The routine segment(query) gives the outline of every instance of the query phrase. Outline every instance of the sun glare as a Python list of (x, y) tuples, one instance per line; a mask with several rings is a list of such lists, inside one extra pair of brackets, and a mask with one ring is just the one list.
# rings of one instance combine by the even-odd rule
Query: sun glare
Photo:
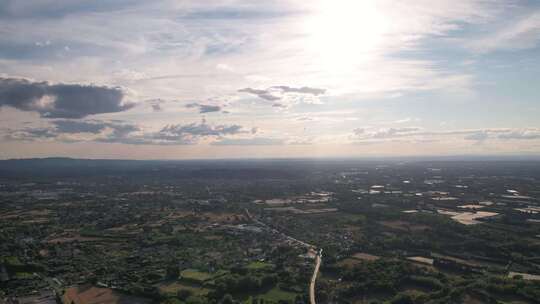
[(308, 47), (326, 71), (343, 72), (354, 66), (371, 58), (382, 41), (387, 22), (384, 16), (377, 8), (375, 1), (363, 0), (320, 0), (313, 16), (306, 21), (306, 31), (309, 38)]

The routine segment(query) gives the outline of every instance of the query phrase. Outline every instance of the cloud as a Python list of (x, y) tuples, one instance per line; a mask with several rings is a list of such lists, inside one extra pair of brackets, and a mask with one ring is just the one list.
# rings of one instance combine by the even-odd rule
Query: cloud
[(254, 138), (225, 138), (211, 143), (211, 145), (226, 145), (239, 146), (237, 145), (246, 146), (255, 146), (278, 145), (285, 145), (285, 140), (276, 138), (270, 138), (256, 137)]
[(529, 140), (540, 139), (540, 129), (532, 128), (531, 129), (527, 129), (515, 130), (498, 135), (499, 140), (500, 139), (507, 140)]
[[(286, 86), (273, 86), (266, 89), (245, 88), (237, 91), (240, 92), (249, 93), (267, 101), (273, 102), (271, 107), (282, 108), (286, 108), (293, 104), (304, 103), (310, 104), (319, 103), (317, 97), (325, 93), (325, 89), (314, 88), (310, 87), (303, 87), (297, 88)], [(304, 98), (305, 95), (311, 95), (311, 98)]]
[(89, 120), (85, 121), (73, 120), (54, 120), (49, 128), (26, 128), (19, 130), (6, 130), (4, 138), (9, 140), (32, 141), (44, 140), (68, 143), (77, 142), (88, 142), (115, 143), (133, 145), (194, 145), (199, 143), (203, 140), (213, 146), (269, 146), (292, 145), (309, 145), (314, 143), (312, 139), (292, 137), (290, 139), (266, 137), (261, 137), (256, 135), (259, 131), (258, 127), (246, 128), (239, 125), (216, 125), (208, 124), (205, 120), (187, 124), (179, 124), (167, 125), (154, 132), (143, 132), (143, 128), (137, 125), (118, 121), (109, 121)]
[(507, 22), (506, 26), (485, 37), (471, 41), (468, 45), (471, 50), (482, 53), (487, 53), (492, 51), (501, 50), (526, 49), (536, 47), (540, 39), (540, 11), (536, 11), (518, 19)]
[(286, 86), (275, 86), (270, 88), (282, 90), (281, 91), (284, 93), (292, 93), (307, 94), (311, 94), (316, 96), (324, 94), (326, 91), (325, 89), (306, 87), (297, 88)]
[(174, 124), (166, 125), (156, 132), (132, 133), (140, 128), (134, 130), (127, 127), (126, 129), (120, 129), (106, 137), (97, 139), (96, 141), (114, 143), (119, 143), (137, 145), (191, 145), (198, 144), (201, 140), (209, 138), (218, 139), (226, 136), (252, 133), (253, 130), (248, 130), (239, 125), (212, 125), (203, 120), (201, 123), (179, 124)]
[(204, 139), (219, 139), (227, 136), (252, 133), (252, 130), (248, 130), (241, 126), (236, 124), (228, 125), (210, 125), (204, 119), (201, 123), (179, 124), (174, 124), (166, 125), (156, 132), (148, 132), (140, 134), (133, 134), (129, 131), (125, 134), (121, 134), (118, 136), (110, 136), (107, 142), (118, 142), (127, 144), (146, 145), (192, 145), (197, 144)]
[(81, 118), (91, 115), (107, 113), (112, 113), (125, 111), (133, 107), (134, 103), (128, 103), (123, 101), (125, 93), (119, 87), (111, 87), (90, 85), (72, 84), (50, 84), (47, 82), (33, 82), (25, 79), (5, 78), (0, 78), (0, 107), (9, 106), (22, 111), (31, 111), (39, 113), (43, 118)]
[(312, 117), (305, 115), (301, 116), (300, 116), (294, 119), (294, 120), (299, 121), (312, 121), (316, 120)]
[(211, 125), (204, 122), (198, 123), (169, 125), (162, 128), (157, 134), (158, 137), (163, 138), (173, 138), (187, 136), (201, 137), (214, 136), (220, 136), (236, 134), (245, 132), (242, 126), (238, 125)]
[[(382, 129), (370, 135), (374, 138), (390, 138), (395, 137), (406, 136), (410, 134), (413, 134), (422, 129), (415, 127), (407, 127), (403, 128), (394, 128)], [(358, 129), (357, 128), (355, 133), (357, 133)]]
[(59, 135), (52, 129), (48, 128), (25, 128), (20, 130), (7, 130), (4, 135), (4, 138), (8, 140), (14, 140), (31, 141), (43, 139), (50, 139), (55, 138)]
[(397, 120), (392, 123), (401, 124), (413, 122), (418, 122), (421, 120), (417, 118), (412, 118), (408, 117), (406, 118)]
[(159, 112), (163, 110), (162, 106), (161, 105), (167, 102), (164, 100), (160, 98), (156, 98), (154, 99), (149, 99), (144, 101), (149, 104), (150, 104), (151, 108), (152, 108), (153, 112)]
[(108, 126), (112, 124), (102, 122), (90, 121), (85, 121), (63, 120), (57, 120), (52, 122), (56, 127), (56, 131), (60, 133), (89, 133), (98, 134)]
[[(500, 56), (478, 59), (477, 65), (465, 67), (460, 64), (469, 53), (447, 52), (468, 44), (456, 39), (485, 33), (496, 42), (490, 50), (512, 45), (529, 45), (527, 41), (534, 41), (534, 8), (522, 1), (477, 0), (347, 1), (335, 5), (320, 1), (269, 1), (263, 3), (251, 0), (210, 1), (178, 1), (106, 0), (92, 3), (82, 0), (57, 0), (17, 1), (0, 1), (0, 72), (64, 83), (96, 83), (135, 88), (144, 99), (158, 96), (168, 100), (198, 101), (199, 105), (187, 110), (184, 103), (144, 104), (144, 113), (139, 113), (139, 108), (116, 117), (133, 120), (148, 127), (115, 137), (111, 127), (86, 126), (98, 133), (61, 133), (61, 137), (96, 137), (135, 143), (175, 143), (174, 139), (158, 139), (160, 127), (181, 117), (182, 125), (197, 120), (201, 113), (216, 113), (217, 105), (235, 114), (220, 116), (221, 124), (248, 124), (253, 121), (265, 128), (272, 126), (272, 133), (256, 136), (286, 138), (314, 134), (331, 137), (336, 133), (336, 141), (346, 142), (351, 129), (357, 126), (398, 127), (420, 125), (417, 121), (405, 119), (380, 125), (375, 121), (388, 120), (390, 107), (405, 118), (409, 115), (419, 115), (427, 129), (432, 111), (416, 111), (424, 104), (412, 101), (430, 98), (445, 108), (456, 99), (464, 104), (477, 100), (489, 100), (490, 87), (483, 81), (484, 69), (508, 59)], [(454, 135), (433, 126), (436, 130), (378, 130), (367, 127), (354, 135), (355, 140), (374, 140), (447, 138), (463, 140), (477, 130), (459, 130)], [(45, 109), (56, 97), (45, 95), (30, 109), (47, 118)], [(459, 115), (459, 109), (446, 113), (454, 126), (467, 125)], [(1, 112), (2, 127), (13, 127), (10, 110)], [(354, 112), (354, 114), (328, 116), (317, 112), (330, 109)], [(195, 137), (184, 136), (186, 142), (211, 141), (219, 136)], [(460, 88), (469, 88), (474, 95), (467, 96), (447, 94)], [(499, 12), (490, 9), (504, 2), (517, 9)], [(291, 121), (294, 117), (306, 115), (306, 111), (316, 111), (301, 120), (313, 120), (307, 124)], [(505, 140), (501, 133), (488, 132), (488, 140)], [(315, 107), (303, 105), (320, 101), (326, 104)], [(356, 125), (345, 119), (364, 121), (365, 125)], [(69, 115), (56, 113), (56, 117), (68, 120)], [(530, 96), (523, 96), (523, 103), (531, 103)], [(47, 135), (36, 128), (34, 136)], [(527, 8), (527, 15), (516, 18)], [(244, 136), (224, 135), (231, 139)], [(152, 116), (152, 111), (163, 111)]]
[(205, 113), (218, 112), (222, 110), (222, 107), (218, 105), (210, 105), (198, 103), (191, 103), (186, 105), (186, 108), (198, 108), (200, 114), (201, 113)]
[(210, 8), (196, 10), (188, 13), (183, 16), (182, 15), (182, 19), (201, 19), (206, 21), (217, 20), (225, 20), (229, 21), (238, 20), (247, 20), (254, 19), (252, 20), (269, 19), (280, 18), (284, 16), (284, 14), (292, 14), (289, 12), (279, 10), (261, 10), (256, 7), (250, 8), (243, 8), (241, 5), (237, 8), (218, 7), (213, 9), (208, 9)]
[(281, 97), (275, 96), (271, 94), (270, 93), (268, 90), (255, 89), (251, 88), (246, 88), (238, 90), (238, 92), (242, 92), (247, 93), (258, 96), (260, 98), (269, 101), (275, 101), (281, 99)]
[(363, 128), (357, 128), (353, 130), (353, 133), (358, 136), (359, 136), (365, 133), (367, 131)]
[[(444, 35), (462, 26), (484, 21), (495, 1), (469, 0), (413, 1), (377, 1), (377, 15), (369, 15), (370, 11), (359, 11), (353, 20), (344, 19), (329, 25), (328, 30), (295, 25), (299, 22), (314, 20), (323, 21), (328, 13), (318, 1), (272, 1), (259, 4), (251, 0), (235, 1), (159, 1), (125, 0), (92, 2), (77, 0), (7, 1), (0, 9), (0, 28), (4, 28), (0, 40), (0, 50), (10, 47), (13, 60), (1, 68), (5, 71), (38, 77), (34, 70), (44, 66), (55, 66), (54, 71), (39, 73), (40, 78), (49, 79), (46, 75), (71, 75), (73, 67), (81, 68), (80, 74), (90, 81), (110, 77), (107, 83), (127, 83), (132, 76), (114, 75), (111, 70), (120, 62), (129, 70), (137, 70), (135, 79), (145, 75), (161, 85), (138, 89), (174, 95), (187, 94), (179, 97), (201, 100), (207, 96), (195, 96), (201, 87), (212, 88), (211, 95), (220, 95), (224, 80), (233, 81), (235, 88), (261, 85), (261, 82), (241, 82), (236, 80), (257, 74), (266, 79), (277, 79), (287, 84), (301, 77), (309, 77), (309, 84), (340, 90), (355, 89), (362, 92), (365, 86), (379, 90), (391, 90), (395, 87), (409, 89), (421, 80), (431, 81), (448, 73), (432, 73), (442, 69), (429, 63), (408, 67), (413, 71), (403, 70), (402, 61), (390, 56), (374, 58), (373, 65), (364, 66), (364, 54), (352, 52), (355, 56), (338, 58), (340, 62), (345, 62), (349, 69), (332, 71), (326, 62), (365, 44), (355, 42), (360, 39), (341, 39), (358, 30), (348, 24), (361, 20), (360, 26), (377, 19), (392, 20), (388, 26), (359, 28), (368, 41), (373, 32), (381, 35), (380, 44), (374, 53), (385, 55), (396, 53), (431, 35)], [(323, 49), (312, 43), (321, 33), (335, 33), (340, 45), (325, 45)], [(174, 73), (183, 72), (179, 77), (189, 80), (173, 88), (162, 84), (168, 83), (167, 79), (160, 79), (156, 72), (167, 74)], [(19, 45), (35, 48), (35, 42), (52, 42), (45, 57), (43, 47), (29, 55), (9, 46)], [(227, 73), (215, 74), (216, 64), (226, 68), (223, 63), (236, 68), (239, 78)], [(38, 64), (28, 62), (28, 71), (22, 72), (21, 57), (41, 56)], [(339, 12), (347, 13), (347, 8), (359, 7), (352, 0), (331, 7)], [(66, 45), (71, 49), (68, 56), (61, 52)], [(327, 48), (332, 52), (320, 58)], [(239, 56), (228, 56), (232, 52)]]
[(312, 145), (316, 142), (314, 142), (314, 138), (291, 138), (286, 141), (286, 144), (294, 146), (294, 145), (299, 146)]
[(121, 121), (111, 121), (89, 120), (84, 121), (76, 120), (52, 120), (50, 127), (40, 128), (29, 127), (18, 130), (14, 130), (10, 129), (6, 130), (4, 137), (9, 140), (39, 140), (47, 139), (65, 142), (88, 141), (96, 141), (115, 142), (130, 135), (131, 133), (142, 130), (139, 126)]
[(453, 130), (437, 131), (429, 131), (414, 127), (408, 128), (395, 128), (368, 130), (364, 128), (358, 128), (353, 130), (352, 140), (356, 142), (380, 142), (400, 140), (405, 140), (417, 142), (429, 142), (452, 138), (452, 140), (460, 139), (470, 141), (475, 141), (479, 143), (489, 140), (535, 140), (540, 139), (540, 129), (536, 128), (511, 129), (507, 128)]
[(186, 124), (169, 124), (154, 132), (144, 132), (142, 127), (138, 125), (121, 121), (110, 121), (88, 120), (84, 121), (72, 120), (56, 120), (51, 122), (51, 126), (44, 128), (25, 128), (17, 130), (8, 129), (4, 131), (4, 138), (11, 140), (33, 141), (38, 140), (53, 140), (63, 142), (94, 142), (115, 143), (149, 145), (183, 145), (198, 144), (201, 140), (209, 138), (219, 140), (227, 136), (233, 136), (241, 134), (256, 134), (259, 130), (255, 127), (247, 129), (239, 125), (234, 124), (228, 125), (223, 124), (213, 125), (209, 124), (205, 121)]
[(107, 12), (122, 9), (136, 3), (139, 1), (133, 0), (103, 1), (97, 2), (90, 2), (82, 0), (54, 0), (24, 1), (24, 2), (9, 0), (0, 2), (0, 17), (17, 19), (24, 18), (30, 18), (34, 19), (39, 18), (59, 18), (74, 14), (83, 13)]
[(464, 139), (468, 140), (479, 141), (477, 142), (482, 142), (488, 139), (489, 137), (489, 133), (485, 131), (478, 131), (480, 132), (475, 132), (471, 134), (464, 137)]

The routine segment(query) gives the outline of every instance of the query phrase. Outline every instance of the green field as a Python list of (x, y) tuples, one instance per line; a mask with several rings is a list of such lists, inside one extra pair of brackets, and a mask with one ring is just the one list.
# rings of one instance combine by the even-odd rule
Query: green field
[(249, 296), (247, 300), (246, 300), (242, 303), (248, 304), (252, 303), (252, 298), (262, 299), (266, 302), (276, 303), (281, 300), (294, 302), (296, 295), (295, 293), (290, 292), (281, 290), (279, 287), (275, 287), (265, 292), (265, 293), (254, 296)]
[(16, 257), (13, 256), (9, 256), (4, 258), (4, 262), (9, 266), (21, 266), (23, 265), (21, 261)]
[(221, 276), (229, 272), (222, 270), (220, 270), (214, 273), (210, 273), (193, 269), (184, 269), (180, 274), (180, 278), (184, 280), (194, 282), (200, 284), (201, 284)]
[(160, 292), (166, 294), (172, 295), (176, 295), (179, 290), (189, 290), (193, 295), (198, 296), (207, 295), (210, 290), (206, 288), (204, 288), (195, 284), (191, 284), (183, 282), (178, 282), (174, 281), (169, 283), (161, 284), (159, 287)]
[(182, 271), (180, 275), (182, 279), (184, 279), (202, 283), (203, 282), (208, 280), (215, 276), (207, 272), (203, 272), (195, 269), (186, 269)]
[(274, 265), (270, 263), (264, 262), (254, 261), (256, 262), (251, 262), (247, 267), (248, 269), (253, 270), (258, 270), (269, 269), (273, 268)]
[(14, 277), (17, 279), (29, 279), (34, 277), (35, 276), (31, 273), (25, 272), (16, 272)]

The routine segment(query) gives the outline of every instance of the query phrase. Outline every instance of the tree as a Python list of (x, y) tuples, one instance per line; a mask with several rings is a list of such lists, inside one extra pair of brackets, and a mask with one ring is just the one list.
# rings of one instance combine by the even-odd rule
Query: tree
[(262, 278), (261, 283), (262, 287), (269, 287), (274, 285), (277, 281), (277, 276), (275, 275), (266, 275)]
[(180, 289), (179, 291), (178, 289), (177, 296), (178, 298), (184, 301), (192, 295), (192, 291), (185, 289)]
[(220, 303), (223, 304), (234, 304), (234, 302), (233, 297), (229, 294), (225, 294)]
[(166, 269), (166, 274), (167, 278), (173, 279), (177, 279), (178, 278), (180, 274), (179, 268), (176, 263), (169, 265)]

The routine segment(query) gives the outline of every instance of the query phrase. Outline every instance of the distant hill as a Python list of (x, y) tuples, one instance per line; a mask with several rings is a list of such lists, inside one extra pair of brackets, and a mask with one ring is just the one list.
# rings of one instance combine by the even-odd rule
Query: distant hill
[(149, 176), (179, 178), (224, 179), (288, 179), (300, 177), (299, 173), (295, 173), (286, 166), (274, 164), (270, 161), (227, 161), (223, 160), (215, 161), (211, 160), (203, 161), (188, 160), (184, 161), (132, 160), (102, 160), (59, 158), (35, 158), (31, 159), (22, 159), (0, 160), (0, 178), (59, 177), (83, 177), (108, 175), (119, 176)]
[(347, 171), (353, 168), (371, 168), (382, 165), (391, 164), (400, 166), (415, 167), (421, 171), (428, 167), (462, 171), (473, 170), (477, 173), (489, 174), (492, 169), (508, 169), (508, 174), (528, 172), (531, 176), (538, 176), (540, 171), (540, 162), (538, 157), (524, 156), (506, 156), (502, 157), (488, 156), (443, 156), (438, 157), (379, 158), (351, 159), (267, 159), (227, 160), (177, 160), (173, 161), (159, 160), (120, 160), (98, 159), (50, 158), (16, 159), (0, 160), (0, 178), (44, 178), (55, 177), (59, 178), (112, 176), (125, 177), (216, 179), (304, 179), (309, 175), (324, 171)]

